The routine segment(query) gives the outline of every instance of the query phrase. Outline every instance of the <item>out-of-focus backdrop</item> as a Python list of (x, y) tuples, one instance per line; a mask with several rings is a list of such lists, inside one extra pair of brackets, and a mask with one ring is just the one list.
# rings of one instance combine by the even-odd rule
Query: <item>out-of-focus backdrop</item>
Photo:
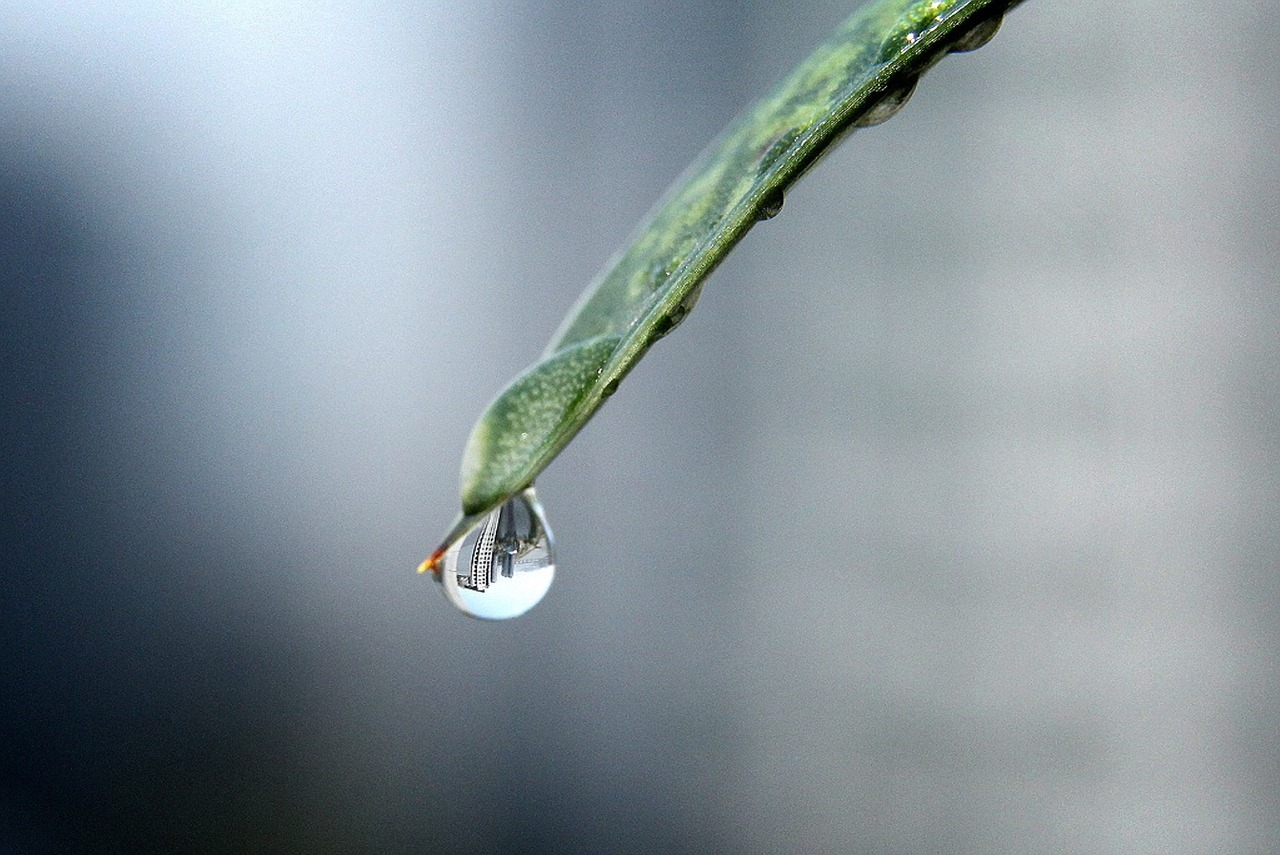
[(759, 226), (707, 285), (697, 313), (655, 349), (538, 485), (559, 541), (560, 580), (528, 617), (499, 626), (461, 618), (414, 568), (456, 512), (456, 468), (469, 426), (496, 389), (536, 356), (575, 297), (664, 188), (731, 115), (774, 82), (853, 9), (848, 2), (61, 3), (9, 0), (0, 9), (0, 288), (3, 511), (0, 547), (0, 847), (3, 852), (1266, 852), (1280, 840), (1278, 687), (1280, 522), (1280, 21), (1269, 4), (1028, 0), (987, 48), (939, 64), (894, 121), (855, 135), (790, 194), (781, 217)]

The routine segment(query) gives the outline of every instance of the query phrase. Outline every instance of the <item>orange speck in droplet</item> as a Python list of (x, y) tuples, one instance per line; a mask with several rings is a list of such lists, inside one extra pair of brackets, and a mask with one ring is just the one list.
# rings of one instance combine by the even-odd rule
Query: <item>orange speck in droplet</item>
[(441, 546), (419, 565), (417, 572), (420, 574), (430, 571), (438, 574), (440, 571), (438, 564), (443, 555), (446, 550), (444, 546)]

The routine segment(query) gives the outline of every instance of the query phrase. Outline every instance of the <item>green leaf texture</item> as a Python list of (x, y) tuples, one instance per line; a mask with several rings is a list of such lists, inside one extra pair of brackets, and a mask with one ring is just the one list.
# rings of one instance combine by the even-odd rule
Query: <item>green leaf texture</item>
[(564, 321), (541, 358), (502, 390), (476, 423), (464, 454), (461, 477), (462, 517), (454, 532), (530, 484), (588, 421), (652, 344), (672, 330), (693, 307), (703, 282), (754, 224), (779, 212), (785, 190), (851, 130), (884, 122), (906, 101), (920, 75), (946, 54), (979, 47), (994, 34), (1005, 12), (1015, 3), (986, 0), (879, 0), (856, 13), (769, 95), (742, 114), (691, 166), (643, 222), (631, 242), (589, 286)]

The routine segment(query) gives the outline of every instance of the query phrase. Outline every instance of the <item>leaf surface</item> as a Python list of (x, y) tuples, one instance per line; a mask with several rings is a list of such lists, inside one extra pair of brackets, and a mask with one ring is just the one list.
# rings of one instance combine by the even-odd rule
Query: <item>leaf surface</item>
[(583, 427), (653, 343), (672, 330), (693, 307), (704, 281), (755, 223), (779, 213), (785, 190), (851, 130), (884, 122), (906, 102), (920, 75), (946, 54), (978, 48), (994, 34), (1005, 12), (1019, 0), (879, 0), (858, 11), (769, 95), (741, 114), (677, 181), (640, 226), (629, 245), (610, 262), (573, 307), (539, 360), (502, 390), (478, 420), (464, 455), (461, 480), (462, 516), (454, 533), (530, 484)]

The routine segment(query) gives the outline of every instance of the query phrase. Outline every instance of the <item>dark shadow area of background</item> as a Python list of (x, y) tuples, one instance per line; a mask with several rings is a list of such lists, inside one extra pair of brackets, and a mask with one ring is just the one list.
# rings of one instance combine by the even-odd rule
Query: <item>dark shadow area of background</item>
[(173, 354), (164, 342), (175, 335), (130, 311), (149, 260), (146, 234), (119, 222), (122, 214), (92, 188), (41, 156), (54, 146), (36, 138), (31, 148), (10, 144), (0, 155), (0, 268), (3, 272), (3, 530), (2, 709), (4, 796), (0, 825), (6, 851), (237, 849), (263, 844), (262, 830), (286, 828), (301, 817), (288, 769), (296, 747), (299, 658), (260, 606), (259, 576), (264, 565), (280, 566), (288, 556), (244, 552), (233, 533), (201, 511), (190, 484), (160, 481), (147, 455), (168, 416), (163, 403), (132, 386), (123, 365), (152, 365), (158, 373)]

